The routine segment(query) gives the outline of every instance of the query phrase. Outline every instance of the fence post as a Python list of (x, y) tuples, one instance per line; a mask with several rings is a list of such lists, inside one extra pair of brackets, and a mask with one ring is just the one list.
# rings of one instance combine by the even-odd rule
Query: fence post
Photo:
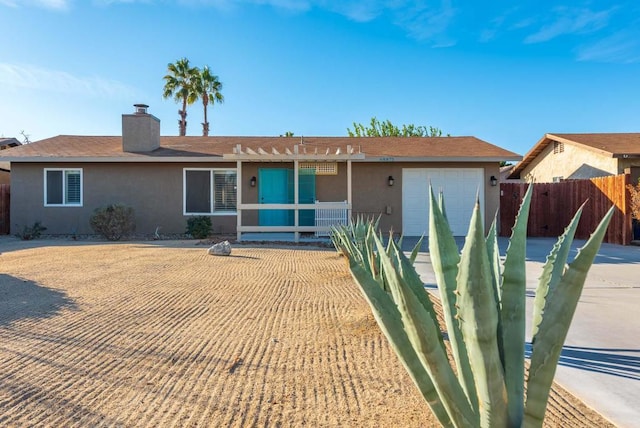
[(6, 235), (10, 233), (10, 184), (0, 184), (0, 234)]

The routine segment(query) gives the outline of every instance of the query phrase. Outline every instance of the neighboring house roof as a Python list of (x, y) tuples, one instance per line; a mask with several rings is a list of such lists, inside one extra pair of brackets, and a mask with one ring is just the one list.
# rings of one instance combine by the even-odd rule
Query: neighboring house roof
[(521, 172), (541, 154), (547, 146), (555, 141), (580, 146), (585, 149), (592, 151), (606, 157), (617, 158), (640, 157), (640, 133), (600, 133), (578, 134), (548, 134), (543, 136), (514, 168), (509, 178), (519, 178)]
[(262, 149), (269, 152), (273, 149), (283, 152), (291, 149), (302, 142), (302, 146), (308, 153), (329, 151), (334, 152), (338, 149), (345, 150), (349, 144), (355, 153), (364, 153), (365, 160), (396, 161), (467, 161), (471, 162), (520, 160), (521, 156), (474, 137), (429, 137), (425, 138), (389, 137), (233, 137), (183, 137), (173, 136), (161, 137), (159, 148), (150, 152), (139, 153), (125, 152), (122, 148), (122, 136), (78, 136), (62, 135), (11, 149), (1, 154), (4, 159), (14, 162), (54, 161), (61, 162), (136, 162), (223, 161), (222, 156), (232, 154), (237, 145), (254, 150)]
[(0, 150), (3, 150), (12, 147), (14, 147), (22, 145), (20, 141), (15, 138), (0, 138)]
[(511, 172), (515, 166), (514, 164), (504, 166), (500, 167), (500, 182), (504, 182), (508, 180), (511, 174)]

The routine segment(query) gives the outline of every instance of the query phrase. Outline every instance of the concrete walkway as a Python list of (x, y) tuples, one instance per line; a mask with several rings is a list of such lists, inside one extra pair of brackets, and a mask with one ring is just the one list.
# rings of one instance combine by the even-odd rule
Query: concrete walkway
[[(588, 277), (563, 349), (555, 379), (564, 387), (618, 426), (631, 428), (640, 426), (640, 247), (603, 244)], [(543, 238), (529, 238), (527, 250), (527, 289), (528, 303), (527, 326), (527, 341), (530, 341), (530, 322), (531, 306), (542, 266), (555, 240)], [(416, 268), (427, 288), (437, 293), (433, 271), (425, 243), (416, 262)], [(586, 241), (576, 241), (569, 260), (573, 260), (578, 249)], [(500, 239), (501, 254), (506, 250), (507, 239)], [(409, 250), (412, 242), (405, 242), (405, 249)], [(464, 242), (460, 238), (459, 245)]]

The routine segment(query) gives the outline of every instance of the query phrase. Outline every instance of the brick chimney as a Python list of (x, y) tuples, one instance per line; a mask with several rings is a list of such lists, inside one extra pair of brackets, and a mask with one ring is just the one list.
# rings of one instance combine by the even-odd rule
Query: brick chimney
[(150, 152), (160, 147), (160, 120), (147, 112), (149, 106), (145, 104), (134, 104), (135, 109), (133, 114), (122, 114), (122, 139), (123, 151), (128, 152)]

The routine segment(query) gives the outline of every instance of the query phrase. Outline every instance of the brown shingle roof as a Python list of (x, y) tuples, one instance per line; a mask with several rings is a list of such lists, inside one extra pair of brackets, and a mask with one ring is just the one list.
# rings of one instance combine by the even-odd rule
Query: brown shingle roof
[(583, 148), (597, 152), (604, 156), (611, 157), (640, 157), (640, 133), (586, 133), (584, 134), (545, 134), (514, 168), (509, 178), (519, 178), (522, 171), (550, 144), (555, 141), (582, 146)]
[(559, 141), (563, 140), (584, 145), (600, 151), (608, 153), (616, 157), (616, 155), (626, 155), (640, 156), (640, 133), (603, 133), (601, 134), (548, 134), (551, 138)]
[(274, 148), (284, 154), (285, 148), (293, 151), (293, 147), (303, 141), (308, 153), (313, 153), (317, 147), (319, 153), (323, 153), (328, 149), (334, 152), (339, 147), (345, 152), (347, 145), (351, 145), (356, 153), (363, 152), (366, 158), (429, 158), (453, 160), (457, 158), (471, 160), (519, 160), (521, 156), (474, 137), (446, 137), (424, 138), (388, 137), (381, 138), (373, 137), (360, 138), (342, 137), (183, 137), (172, 136), (161, 137), (161, 147), (149, 153), (131, 153), (122, 151), (122, 136), (76, 136), (62, 135), (7, 150), (2, 156), (7, 157), (14, 161), (43, 159), (42, 160), (88, 159), (131, 160), (138, 159), (147, 161), (166, 158), (222, 157), (223, 154), (231, 154), (239, 143), (244, 150), (248, 147), (254, 150), (261, 148), (269, 152)]

